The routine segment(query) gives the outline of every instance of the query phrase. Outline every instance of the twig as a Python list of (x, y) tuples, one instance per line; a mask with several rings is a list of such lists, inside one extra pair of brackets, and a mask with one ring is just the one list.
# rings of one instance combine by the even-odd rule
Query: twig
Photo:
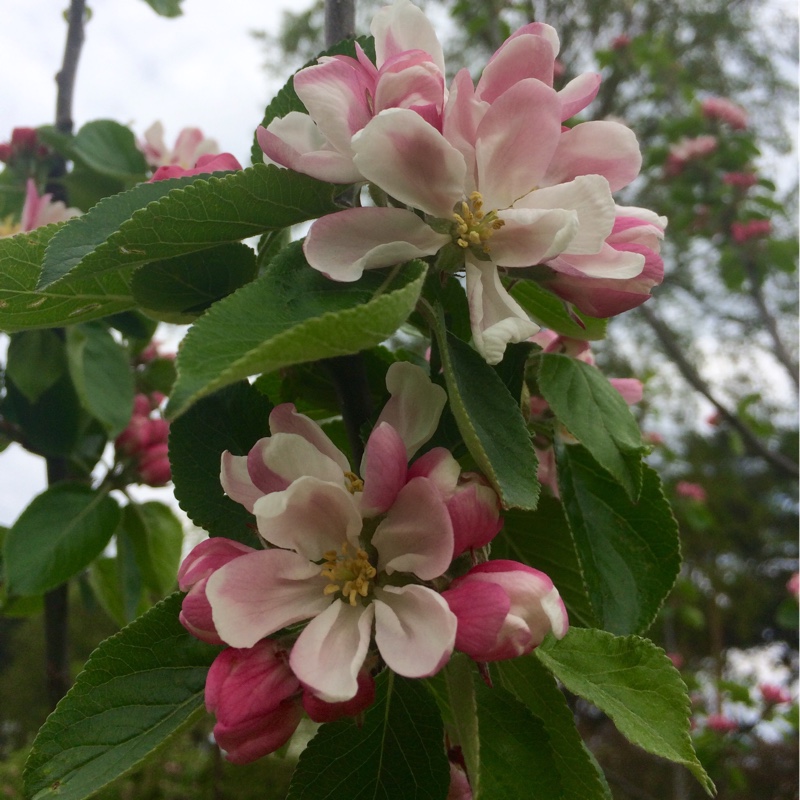
[(73, 103), (73, 94), (78, 63), (84, 39), (85, 0), (71, 0), (67, 21), (68, 27), (63, 60), (61, 69), (56, 76), (56, 81), (58, 89), (57, 93), (55, 126), (58, 131), (67, 134), (71, 134), (73, 129), (72, 109)]
[(800, 476), (798, 465), (780, 453), (770, 449), (740, 418), (726, 407), (715, 397), (707, 383), (688, 360), (683, 352), (673, 331), (645, 304), (639, 307), (639, 312), (656, 335), (663, 349), (673, 362), (688, 383), (714, 406), (725, 421), (738, 432), (746, 446), (754, 453), (763, 458), (774, 467), (786, 475), (795, 478)]
[(326, 46), (330, 47), (342, 40), (355, 37), (355, 0), (325, 0), (325, 38)]

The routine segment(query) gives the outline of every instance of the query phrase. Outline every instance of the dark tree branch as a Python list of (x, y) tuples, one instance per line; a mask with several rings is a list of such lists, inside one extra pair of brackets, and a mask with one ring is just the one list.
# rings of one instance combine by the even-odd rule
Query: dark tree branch
[(796, 388), (800, 388), (800, 377), (798, 373), (798, 366), (789, 353), (782, 340), (778, 330), (776, 321), (767, 307), (763, 293), (761, 283), (754, 262), (748, 258), (745, 262), (749, 285), (749, 292), (755, 304), (764, 326), (772, 339), (775, 357), (787, 371)]
[(646, 304), (639, 307), (640, 314), (656, 335), (664, 351), (674, 363), (686, 381), (712, 404), (727, 423), (738, 432), (745, 444), (751, 452), (763, 458), (774, 467), (786, 475), (797, 478), (800, 474), (797, 464), (780, 453), (770, 449), (744, 422), (717, 399), (709, 386), (686, 357), (673, 331)]
[(325, 0), (325, 37), (326, 47), (330, 47), (342, 40), (355, 37), (355, 0)]
[(84, 39), (85, 0), (71, 0), (67, 21), (68, 27), (63, 60), (61, 69), (56, 76), (56, 81), (58, 89), (57, 94), (55, 127), (59, 132), (71, 134), (73, 130), (72, 108), (73, 104), (73, 95), (78, 63)]

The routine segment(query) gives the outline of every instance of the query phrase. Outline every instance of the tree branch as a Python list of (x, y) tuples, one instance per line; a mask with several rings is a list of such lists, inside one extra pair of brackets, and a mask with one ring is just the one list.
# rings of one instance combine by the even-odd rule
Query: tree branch
[(72, 108), (73, 104), (73, 95), (78, 63), (84, 39), (85, 0), (71, 0), (67, 21), (68, 27), (63, 60), (61, 70), (56, 74), (57, 92), (55, 127), (59, 132), (71, 134), (73, 130)]
[(712, 392), (710, 387), (686, 357), (673, 331), (646, 304), (639, 307), (639, 312), (658, 338), (664, 351), (671, 359), (687, 382), (716, 408), (722, 418), (738, 432), (745, 444), (751, 452), (763, 458), (774, 467), (786, 475), (796, 478), (800, 475), (798, 465), (780, 453), (770, 449), (742, 420), (719, 401)]
[(750, 259), (745, 259), (745, 265), (750, 289), (749, 292), (756, 306), (765, 328), (772, 339), (775, 357), (787, 371), (796, 388), (800, 388), (800, 377), (798, 373), (798, 366), (790, 355), (783, 342), (777, 327), (777, 323), (767, 307), (755, 263)]
[(325, 37), (326, 47), (330, 47), (342, 40), (355, 37), (355, 0), (325, 0)]

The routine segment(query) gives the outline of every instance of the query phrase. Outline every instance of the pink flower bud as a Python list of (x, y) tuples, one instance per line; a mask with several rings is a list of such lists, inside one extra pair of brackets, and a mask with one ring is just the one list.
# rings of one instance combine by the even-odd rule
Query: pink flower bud
[(679, 670), (683, 668), (685, 661), (683, 655), (677, 652), (668, 652), (666, 655), (670, 660), (675, 668)]
[(229, 761), (239, 764), (249, 763), (280, 748), (293, 734), (302, 716), (302, 707), (299, 701), (300, 683), (289, 667), (286, 652), (272, 640), (263, 639), (250, 649), (227, 648), (219, 654), (211, 666), (206, 680), (205, 697), (207, 710), (216, 715), (217, 720), (213, 735)]
[(119, 435), (115, 441), (115, 446), (117, 451), (125, 455), (134, 455), (142, 451), (147, 445), (149, 438), (149, 418), (145, 416), (134, 415), (126, 428)]
[(731, 235), (734, 241), (738, 244), (742, 244), (751, 239), (769, 236), (772, 231), (772, 226), (770, 220), (757, 219), (744, 222), (733, 222), (731, 225)]
[(139, 393), (134, 396), (133, 415), (136, 416), (148, 417), (152, 409), (151, 403), (149, 397), (143, 393)]
[(29, 153), (34, 151), (38, 142), (38, 134), (35, 128), (21, 127), (12, 130), (11, 139), (11, 148), (15, 155), (25, 153)]
[(790, 703), (792, 699), (791, 693), (784, 688), (773, 684), (763, 684), (758, 687), (762, 697), (767, 704), (773, 705), (785, 703)]
[(751, 187), (757, 183), (758, 179), (756, 174), (749, 172), (731, 172), (723, 175), (722, 179), (725, 184), (744, 190)]
[(10, 160), (12, 152), (10, 144), (6, 143), (0, 143), (0, 162), (6, 163)]
[(705, 502), (707, 498), (707, 494), (704, 488), (698, 484), (681, 480), (676, 486), (676, 491), (679, 496), (698, 502)]
[(726, 733), (736, 731), (739, 726), (737, 722), (722, 714), (709, 714), (706, 720), (706, 724), (707, 728), (718, 733)]
[(630, 45), (632, 40), (631, 37), (625, 34), (621, 34), (613, 39), (611, 46), (613, 50), (621, 50), (626, 49)]
[(446, 800), (472, 800), (473, 796), (469, 782), (465, 773), (454, 764), (450, 763), (450, 786)]
[(144, 484), (156, 487), (166, 485), (171, 479), (171, 468), (168, 456), (168, 447), (166, 443), (150, 445), (141, 453), (138, 468), (139, 477)]
[(800, 597), (800, 573), (794, 572), (787, 582), (786, 587), (789, 593), (797, 599)]
[(449, 589), (442, 593), (458, 621), (455, 647), (479, 661), (490, 661), (511, 658), (528, 653), (540, 644), (548, 632), (552, 631), (557, 638), (562, 638), (568, 630), (568, 619), (566, 609), (557, 590), (548, 576), (528, 566), (509, 560), (496, 560), (477, 565), (463, 576), (454, 580)]
[(331, 722), (345, 716), (354, 717), (363, 712), (373, 704), (375, 696), (375, 681), (369, 673), (363, 671), (358, 674), (358, 688), (357, 693), (351, 700), (334, 703), (323, 701), (308, 689), (304, 690), (302, 698), (302, 705), (309, 717), (316, 722)]
[(709, 119), (716, 119), (726, 123), (735, 130), (741, 130), (746, 128), (748, 124), (748, 117), (745, 110), (731, 101), (725, 98), (714, 97), (703, 101), (701, 104), (701, 109), (704, 116)]

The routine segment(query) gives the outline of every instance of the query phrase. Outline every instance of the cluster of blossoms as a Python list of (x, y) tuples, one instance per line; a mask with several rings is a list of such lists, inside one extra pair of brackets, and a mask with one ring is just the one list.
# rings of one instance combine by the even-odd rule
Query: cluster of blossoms
[(447, 396), (418, 366), (398, 361), (387, 372), (386, 384), (391, 396), (370, 434), (358, 475), (318, 424), (285, 403), (270, 413), (270, 436), (257, 441), (246, 457), (223, 453), (220, 479), (226, 493), (254, 514), (263, 550), (221, 538), (203, 541), (186, 558), (179, 571), (179, 587), (186, 592), (180, 620), (199, 639), (229, 646), (214, 663), (206, 690), (206, 705), (217, 714), (216, 737), (234, 760), (251, 760), (275, 749), (293, 733), (303, 709), (316, 721), (360, 712), (372, 702), (372, 674), (384, 665), (405, 678), (432, 676), (447, 663), (455, 647), (479, 661), (506, 659), (532, 651), (550, 630), (560, 639), (567, 631), (567, 610), (548, 576), (514, 560), (480, 561), (479, 553), (502, 528), (497, 494), (478, 473), (464, 473), (450, 452), (438, 446), (414, 458), (435, 431)]
[(473, 343), (489, 363), (500, 362), (507, 344), (527, 339), (539, 329), (509, 293), (502, 279), (508, 271), (535, 267), (536, 279), (587, 314), (612, 315), (641, 304), (664, 275), (658, 250), (666, 220), (645, 209), (617, 207), (611, 194), (627, 185), (640, 173), (641, 157), (634, 133), (615, 121), (591, 121), (565, 127), (563, 123), (584, 109), (597, 95), (601, 76), (583, 73), (557, 92), (553, 87), (559, 43), (556, 31), (541, 22), (526, 25), (511, 36), (491, 58), (476, 85), (466, 70), (461, 70), (447, 89), (441, 46), (427, 18), (408, 0), (401, 0), (377, 13), (372, 25), (377, 57), (374, 64), (358, 45), (356, 57), (326, 57), (295, 75), (294, 86), (308, 113), (293, 112), (258, 129), (257, 138), (268, 160), (319, 179), (344, 184), (370, 183), (387, 198), (387, 206), (356, 207), (323, 217), (312, 225), (303, 248), (309, 265), (338, 281), (356, 281), (364, 270), (394, 265), (415, 257), (439, 256), (437, 263), (465, 273)]
[(678, 496), (700, 503), (706, 502), (707, 498), (707, 491), (700, 485), (692, 482), (684, 481), (679, 481), (676, 486), (676, 492)]
[(704, 158), (717, 150), (719, 143), (717, 137), (712, 135), (702, 135), (695, 137), (683, 137), (677, 142), (670, 146), (666, 164), (666, 175), (673, 176), (680, 174), (687, 163)]
[(9, 142), (0, 143), (0, 162), (12, 165), (20, 161), (26, 161), (32, 158), (43, 158), (49, 154), (48, 148), (39, 142), (37, 130), (33, 128), (21, 127), (12, 130), (11, 138)]
[(725, 98), (717, 97), (712, 97), (701, 102), (701, 110), (703, 114), (707, 119), (718, 120), (725, 123), (735, 130), (743, 130), (747, 128), (748, 124), (748, 117), (746, 111), (738, 105)]
[[(595, 361), (588, 341), (575, 339), (557, 334), (549, 330), (542, 330), (530, 339), (541, 347), (544, 353), (557, 353), (564, 354), (590, 365), (594, 365)], [(534, 436), (533, 443), (538, 459), (538, 479), (543, 485), (548, 487), (556, 498), (560, 498), (560, 490), (558, 486), (555, 454), (552, 439), (541, 436)], [(617, 390), (628, 405), (636, 404), (642, 400), (643, 388), (641, 381), (633, 378), (612, 378), (608, 381)], [(535, 423), (551, 416), (548, 402), (535, 394), (529, 398), (528, 410), (530, 420)], [(575, 441), (563, 430), (558, 433), (568, 440)]]
[(205, 138), (200, 129), (191, 127), (183, 128), (177, 138), (174, 148), (170, 149), (164, 143), (163, 123), (156, 121), (145, 131), (144, 140), (139, 146), (145, 156), (146, 161), (155, 170), (150, 182), (166, 179), (229, 170), (241, 170), (242, 166), (231, 153), (220, 153), (216, 140)]
[(168, 445), (169, 423), (158, 414), (158, 409), (164, 398), (156, 393), (152, 395), (137, 394), (134, 399), (134, 407), (132, 417), (126, 428), (120, 433), (115, 442), (115, 447), (118, 457), (132, 465), (137, 481), (143, 484), (156, 487), (166, 485), (171, 479), (171, 470), (168, 455)]

